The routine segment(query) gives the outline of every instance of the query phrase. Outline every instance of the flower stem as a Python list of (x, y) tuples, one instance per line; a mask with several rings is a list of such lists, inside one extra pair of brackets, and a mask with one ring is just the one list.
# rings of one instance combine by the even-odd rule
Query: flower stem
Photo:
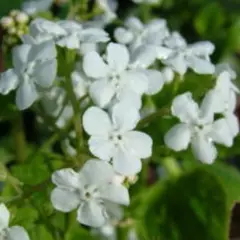
[(160, 109), (146, 117), (140, 120), (137, 126), (138, 129), (141, 129), (142, 128), (147, 124), (159, 117), (162, 116), (169, 114), (170, 110), (168, 109), (170, 108), (164, 107)]
[(74, 114), (73, 121), (76, 134), (76, 147), (78, 155), (80, 155), (83, 142), (82, 139), (82, 127), (81, 114), (80, 105), (77, 99), (73, 89), (74, 88), (72, 82), (71, 77), (72, 69), (75, 63), (75, 53), (70, 51), (69, 53), (68, 51), (66, 55), (67, 59), (67, 69), (65, 85), (69, 100), (72, 106)]
[(181, 171), (181, 169), (178, 163), (175, 158), (171, 157), (168, 157), (164, 158), (164, 159), (162, 163), (167, 172), (170, 176), (175, 176), (175, 177), (180, 175)]
[(24, 128), (22, 116), (23, 115), (19, 112), (18, 112), (12, 122), (12, 132), (14, 141), (16, 157), (16, 161), (20, 163), (23, 163), (25, 160), (26, 154), (25, 149), (26, 151), (26, 142)]

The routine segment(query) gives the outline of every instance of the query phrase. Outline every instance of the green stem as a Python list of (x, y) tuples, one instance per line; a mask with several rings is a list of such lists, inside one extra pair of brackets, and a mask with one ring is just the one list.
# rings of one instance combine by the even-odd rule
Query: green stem
[(165, 107), (164, 107), (160, 109), (146, 117), (140, 120), (137, 126), (138, 129), (142, 128), (147, 124), (159, 117), (169, 114), (170, 112), (169, 108)]
[(26, 142), (24, 129), (22, 115), (19, 111), (14, 119), (13, 118), (12, 125), (12, 132), (14, 141), (14, 145), (16, 156), (16, 161), (20, 163), (23, 163), (25, 160), (26, 154), (25, 149), (26, 151)]
[(168, 157), (164, 158), (164, 159), (162, 163), (164, 167), (167, 171), (167, 173), (171, 176), (179, 176), (181, 173), (181, 169), (178, 163), (175, 158), (171, 157)]

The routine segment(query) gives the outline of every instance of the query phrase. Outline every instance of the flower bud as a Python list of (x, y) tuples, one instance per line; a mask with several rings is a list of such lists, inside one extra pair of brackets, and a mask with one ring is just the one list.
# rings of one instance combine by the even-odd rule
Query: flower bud
[(26, 13), (22, 12), (21, 12), (17, 14), (15, 18), (18, 23), (23, 24), (27, 23), (29, 21), (29, 17)]
[(13, 35), (15, 35), (17, 31), (16, 27), (12, 27), (8, 29), (8, 34)]
[(7, 17), (9, 16), (1, 18), (0, 22), (2, 27), (5, 29), (9, 28), (10, 27), (14, 24), (14, 21), (12, 17)]
[(11, 18), (12, 17), (16, 17), (20, 12), (19, 10), (12, 10), (10, 13)]

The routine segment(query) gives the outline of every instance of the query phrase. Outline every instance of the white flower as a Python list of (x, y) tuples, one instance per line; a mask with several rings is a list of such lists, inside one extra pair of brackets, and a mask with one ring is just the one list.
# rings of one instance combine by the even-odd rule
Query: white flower
[(75, 21), (68, 20), (64, 20), (56, 22), (49, 21), (45, 19), (38, 18), (31, 22), (29, 29), (30, 29), (30, 34), (23, 37), (24, 43), (35, 42), (42, 42), (51, 39), (55, 41), (57, 45), (71, 49), (80, 49), (81, 45), (86, 43), (94, 44), (100, 42), (105, 42), (109, 40), (108, 35), (104, 30), (96, 28), (88, 28), (84, 29), (81, 24)]
[(202, 103), (208, 107), (204, 108), (209, 110), (207, 111), (211, 111), (215, 113), (222, 113), (225, 118), (232, 133), (233, 137), (235, 137), (239, 132), (239, 123), (237, 118), (234, 113), (235, 110), (237, 105), (237, 94), (239, 94), (239, 89), (233, 84), (232, 80), (235, 76), (234, 72), (232, 70), (228, 70), (224, 68), (222, 72), (218, 71), (218, 76), (216, 84), (217, 85), (206, 94), (206, 101)]
[(77, 215), (77, 220), (82, 224), (93, 227), (101, 227), (110, 219), (108, 204), (112, 204), (112, 203), (124, 205), (129, 205), (129, 196), (128, 191), (123, 185), (116, 185), (111, 182), (115, 174), (111, 165), (106, 162), (96, 160), (95, 158), (86, 162), (82, 169), (78, 173), (71, 169), (63, 169), (55, 172), (52, 176), (52, 182), (58, 186), (52, 191), (51, 198), (53, 206), (58, 210), (64, 212), (69, 212), (77, 208), (78, 208)]
[(53, 43), (49, 41), (41, 44), (35, 45), (31, 45), (25, 44), (18, 46), (13, 49), (13, 64), (14, 68), (10, 69), (0, 75), (0, 93), (4, 95), (17, 88), (16, 97), (16, 101), (17, 107), (21, 110), (25, 109), (29, 107), (35, 102), (39, 95), (39, 88), (49, 88), (52, 84), (56, 76), (56, 70), (57, 66), (56, 57), (56, 49)]
[(109, 103), (115, 99), (119, 101), (125, 100), (136, 107), (136, 108), (140, 108), (141, 102), (141, 95), (146, 92), (148, 88), (148, 84), (147, 79), (145, 74), (140, 71), (136, 70), (129, 70), (127, 69), (130, 59), (129, 53), (127, 49), (124, 45), (111, 43), (107, 45), (106, 59), (106, 63), (104, 60), (97, 52), (91, 52), (85, 55), (83, 59), (83, 68), (87, 76), (95, 80), (90, 86), (89, 92), (91, 97), (96, 104), (101, 107), (106, 107)]
[(162, 19), (154, 19), (149, 22), (149, 23), (144, 25), (138, 18), (134, 17), (129, 17), (125, 22), (125, 27), (116, 28), (114, 32), (114, 36), (116, 40), (120, 43), (125, 44), (129, 44), (131, 51), (141, 46), (150, 46), (154, 47), (155, 52), (155, 56), (156, 58), (159, 51), (164, 52), (164, 48), (162, 46), (164, 40), (168, 35), (169, 37), (169, 31), (166, 24), (166, 20)]
[(29, 240), (29, 237), (27, 233), (23, 227), (17, 226), (9, 227), (10, 214), (8, 210), (4, 204), (0, 204), (0, 239), (3, 240)]
[(25, 1), (22, 6), (23, 11), (31, 15), (35, 14), (35, 13), (44, 11), (48, 10), (53, 2), (53, 0), (31, 0), (29, 1)]
[(214, 113), (206, 110), (205, 108), (208, 108), (207, 100), (203, 99), (203, 103), (199, 109), (197, 103), (193, 100), (190, 92), (186, 93), (178, 96), (174, 99), (171, 110), (173, 115), (179, 118), (181, 123), (177, 124), (166, 134), (164, 139), (167, 146), (172, 149), (176, 151), (180, 151), (188, 148), (190, 143), (194, 154), (197, 159), (205, 163), (212, 163), (215, 159), (217, 155), (217, 150), (214, 145), (214, 142), (220, 144), (224, 145), (228, 147), (232, 146), (233, 142), (233, 137), (225, 118), (221, 118), (214, 121)]
[(211, 74), (215, 72), (215, 67), (210, 61), (209, 56), (213, 53), (214, 49), (214, 45), (210, 42), (204, 41), (206, 42), (198, 42), (193, 44), (187, 45), (182, 38), (175, 35), (172, 35), (165, 43), (168, 48), (168, 52), (166, 52), (162, 58), (163, 63), (172, 68), (181, 75), (185, 74), (188, 68), (190, 68), (194, 71), (199, 74)]
[(116, 104), (112, 109), (110, 116), (103, 110), (97, 107), (91, 107), (83, 114), (83, 126), (85, 131), (91, 136), (88, 142), (91, 153), (102, 160), (111, 161), (116, 172), (126, 176), (133, 175), (140, 172), (142, 166), (141, 159), (150, 157), (152, 153), (152, 139), (145, 133), (133, 130), (140, 119), (138, 111), (134, 108), (127, 108), (126, 105), (120, 104)]

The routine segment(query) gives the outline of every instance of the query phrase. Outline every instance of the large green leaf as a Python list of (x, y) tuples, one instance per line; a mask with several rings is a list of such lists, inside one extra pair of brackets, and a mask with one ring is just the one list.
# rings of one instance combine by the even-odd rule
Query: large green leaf
[(137, 226), (141, 236), (145, 239), (149, 239), (186, 240), (226, 240), (228, 233), (228, 224), (229, 214), (226, 195), (221, 183), (210, 173), (202, 169), (195, 169), (189, 173), (178, 178), (164, 183), (160, 182), (150, 190), (146, 199), (139, 208), (141, 220)]

